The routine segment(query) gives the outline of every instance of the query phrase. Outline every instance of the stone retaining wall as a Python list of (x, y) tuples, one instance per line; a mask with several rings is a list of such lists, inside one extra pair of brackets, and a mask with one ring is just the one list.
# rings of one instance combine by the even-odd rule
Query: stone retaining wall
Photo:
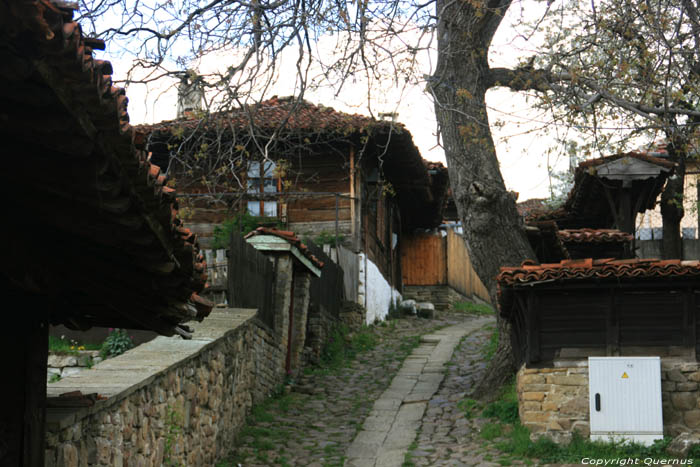
[(99, 351), (78, 351), (74, 354), (49, 353), (47, 367), (47, 381), (51, 381), (57, 378), (63, 378), (77, 373), (85, 369), (90, 368), (103, 360)]
[(46, 466), (117, 466), (213, 465), (228, 452), (252, 405), (263, 400), (284, 381), (285, 354), (272, 334), (255, 319), (253, 310), (219, 310), (203, 323), (195, 326), (195, 338), (190, 341), (173, 338), (159, 337), (120, 356), (103, 362), (90, 369), (48, 386), (48, 396), (54, 396), (79, 389), (84, 393), (96, 392), (107, 400), (100, 400), (91, 408), (47, 410), (47, 425)]
[(412, 299), (418, 302), (432, 302), (437, 310), (449, 310), (453, 309), (453, 303), (460, 301), (472, 301), (447, 285), (423, 286), (411, 285), (413, 286), (404, 286), (403, 292), (402, 296), (404, 300)]
[[(534, 437), (545, 435), (559, 442), (567, 442), (571, 437), (573, 432), (578, 432), (585, 437), (589, 436), (589, 405), (587, 360), (581, 360), (562, 367), (522, 369), (517, 374), (517, 388), (520, 418), (523, 425), (530, 429)], [(673, 436), (691, 432), (700, 433), (700, 363), (683, 361), (671, 358), (661, 359), (662, 392), (664, 435)]]

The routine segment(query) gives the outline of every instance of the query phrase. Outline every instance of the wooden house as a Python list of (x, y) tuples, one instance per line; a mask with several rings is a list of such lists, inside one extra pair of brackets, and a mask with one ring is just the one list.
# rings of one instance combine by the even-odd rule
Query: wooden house
[(572, 258), (631, 258), (635, 256), (634, 234), (637, 215), (653, 208), (668, 176), (672, 173), (674, 163), (642, 153), (631, 152), (581, 162), (575, 172), (575, 181), (564, 205), (555, 209), (549, 209), (543, 206), (537, 208), (537, 202), (522, 206), (520, 210), (524, 216), (526, 233), (539, 262), (550, 263)]
[(6, 300), (14, 306), (7, 333), (0, 344), (4, 356), (3, 415), (0, 419), (0, 465), (43, 466), (49, 324), (62, 324), (75, 328), (106, 326), (153, 330), (166, 335), (191, 336), (186, 321), (206, 317), (212, 306), (197, 295), (205, 284), (204, 265), (193, 234), (180, 224), (173, 190), (164, 186), (164, 176), (148, 162), (144, 149), (145, 137), (129, 125), (124, 91), (111, 85), (111, 63), (93, 58), (93, 49), (104, 49), (103, 41), (84, 37), (78, 24), (72, 20), (74, 4), (42, 0), (0, 3), (0, 131), (5, 155), (0, 187), (5, 203), (5, 217), (10, 220), (0, 234), (6, 251), (0, 282)]
[(289, 98), (274, 98), (257, 104), (199, 118), (187, 117), (143, 127), (149, 134), (149, 148), (153, 154), (152, 159), (185, 195), (191, 214), (190, 221), (205, 235), (212, 230), (212, 226), (246, 211), (258, 217), (259, 224), (282, 227), (304, 238), (316, 239), (321, 235), (328, 241), (341, 243), (356, 253), (365, 252), (393, 289), (401, 290), (401, 273), (399, 245), (402, 232), (439, 226), (447, 186), (446, 169), (426, 166), (409, 133), (401, 124), (338, 112), (331, 108)]

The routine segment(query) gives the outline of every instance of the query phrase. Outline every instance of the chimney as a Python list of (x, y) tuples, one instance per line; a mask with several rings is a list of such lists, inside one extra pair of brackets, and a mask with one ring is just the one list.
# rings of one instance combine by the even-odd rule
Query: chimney
[(204, 96), (203, 81), (193, 70), (188, 70), (182, 75), (178, 89), (177, 118), (192, 118), (194, 113), (203, 110), (202, 104)]

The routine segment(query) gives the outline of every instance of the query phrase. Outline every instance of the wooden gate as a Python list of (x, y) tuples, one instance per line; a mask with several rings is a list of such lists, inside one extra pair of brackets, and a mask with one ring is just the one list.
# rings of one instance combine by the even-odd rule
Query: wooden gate
[(402, 238), (401, 255), (402, 277), (403, 285), (447, 285), (447, 258), (446, 237), (433, 234), (416, 235), (407, 235)]

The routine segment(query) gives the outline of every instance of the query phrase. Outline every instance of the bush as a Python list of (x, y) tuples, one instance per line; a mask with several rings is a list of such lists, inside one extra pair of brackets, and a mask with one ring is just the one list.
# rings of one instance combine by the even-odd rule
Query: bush
[(226, 220), (214, 228), (213, 235), (213, 240), (212, 247), (215, 249), (223, 249), (228, 247), (230, 240), (231, 233), (233, 232), (244, 235), (254, 230), (262, 225), (267, 225), (276, 228), (282, 228), (283, 226), (277, 219), (268, 217), (254, 216), (247, 212), (245, 212)]
[(134, 344), (131, 337), (127, 334), (126, 330), (117, 328), (115, 329), (110, 328), (110, 333), (103, 343), (101, 353), (104, 358), (114, 357), (122, 354), (128, 350), (134, 347)]

